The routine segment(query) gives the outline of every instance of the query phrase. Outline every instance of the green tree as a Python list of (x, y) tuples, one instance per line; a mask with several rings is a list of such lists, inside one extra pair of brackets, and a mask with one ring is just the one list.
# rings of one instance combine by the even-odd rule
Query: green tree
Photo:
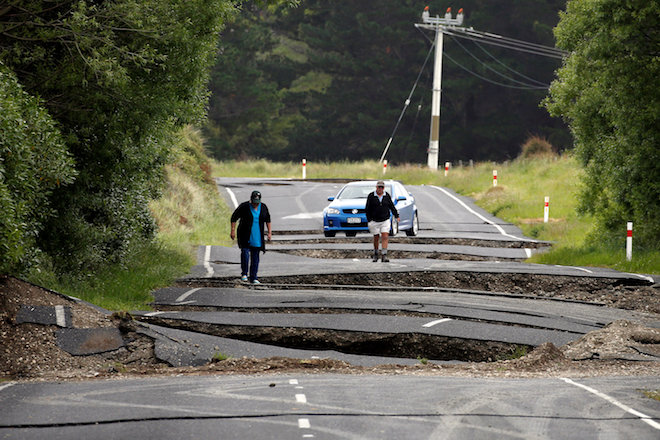
[(555, 30), (558, 46), (570, 52), (552, 86), (546, 105), (551, 114), (563, 116), (569, 124), (575, 140), (576, 153), (587, 169), (581, 200), (581, 209), (596, 215), (600, 228), (596, 238), (601, 239), (610, 236), (622, 241), (627, 221), (634, 221), (636, 241), (656, 248), (660, 242), (660, 151), (658, 147), (658, 123), (660, 116), (660, 3), (640, 0), (571, 0)]
[(31, 266), (39, 263), (39, 254), (36, 241), (45, 221), (54, 214), (49, 202), (49, 196), (62, 185), (70, 183), (74, 178), (73, 161), (67, 152), (61, 135), (54, 122), (38, 100), (28, 94), (22, 89), (13, 73), (0, 64), (0, 147), (0, 273), (18, 273)]
[(94, 267), (109, 259), (120, 259), (133, 242), (152, 237), (155, 227), (146, 203), (159, 193), (162, 182), (162, 168), (168, 159), (169, 143), (173, 132), (184, 124), (202, 122), (205, 113), (208, 73), (215, 57), (218, 35), (224, 22), (235, 11), (237, 2), (226, 0), (119, 0), (108, 2), (73, 0), (52, 1), (31, 0), (5, 2), (0, 9), (0, 60), (15, 73), (25, 90), (41, 98), (44, 106), (56, 122), (67, 148), (74, 158), (78, 175), (75, 182), (54, 192), (50, 200), (57, 217), (46, 220), (44, 229), (38, 238), (39, 246), (53, 256), (56, 264), (62, 270), (80, 270)]

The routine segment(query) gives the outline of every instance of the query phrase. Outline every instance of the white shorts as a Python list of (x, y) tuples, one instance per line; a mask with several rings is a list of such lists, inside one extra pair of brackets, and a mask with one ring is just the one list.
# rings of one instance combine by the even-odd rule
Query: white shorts
[(391, 228), (391, 223), (390, 218), (386, 220), (381, 222), (372, 221), (368, 222), (368, 227), (371, 234), (376, 235), (384, 233), (389, 233)]

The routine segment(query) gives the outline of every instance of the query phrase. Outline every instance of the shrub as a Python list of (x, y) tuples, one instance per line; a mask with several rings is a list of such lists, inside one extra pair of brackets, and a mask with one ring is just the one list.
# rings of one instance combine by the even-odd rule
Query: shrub
[(530, 136), (526, 141), (521, 148), (521, 153), (519, 157), (526, 158), (538, 157), (547, 156), (551, 156), (555, 154), (553, 147), (547, 140), (541, 137), (537, 136)]

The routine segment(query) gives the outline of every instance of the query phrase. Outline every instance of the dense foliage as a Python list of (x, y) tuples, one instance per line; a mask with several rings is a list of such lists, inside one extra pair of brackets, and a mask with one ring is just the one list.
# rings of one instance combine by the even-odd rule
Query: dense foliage
[(634, 221), (636, 241), (656, 247), (660, 241), (660, 151), (658, 144), (658, 124), (660, 114), (660, 3), (640, 0), (571, 0), (555, 32), (559, 46), (572, 53), (558, 72), (558, 80), (553, 83), (547, 105), (552, 114), (562, 115), (569, 123), (575, 139), (576, 151), (586, 169), (586, 178), (581, 203), (583, 209), (596, 215), (602, 228), (597, 238), (602, 239), (608, 236), (620, 241), (625, 237), (626, 221)]
[[(31, 109), (33, 122), (42, 130), (43, 151), (53, 149), (52, 167), (61, 167), (59, 181), (71, 180), (73, 173), (65, 168), (72, 163), (62, 151), (64, 146), (75, 162), (76, 181), (39, 196), (46, 197), (55, 216), (47, 217), (48, 210), (35, 206), (26, 236), (36, 239), (37, 246), (48, 253), (59, 270), (77, 271), (92, 268), (107, 260), (121, 258), (134, 242), (153, 236), (155, 226), (146, 204), (158, 194), (162, 184), (162, 169), (168, 158), (169, 143), (173, 132), (186, 123), (199, 122), (204, 118), (209, 67), (215, 58), (218, 37), (222, 24), (236, 8), (235, 2), (228, 0), (120, 0), (104, 2), (76, 0), (31, 0), (4, 2), (0, 10), (0, 61), (15, 74), (24, 91), (39, 97), (48, 114)], [(51, 183), (57, 176), (53, 171), (14, 174), (11, 179), (22, 177), (31, 194), (45, 185), (40, 180), (47, 177)], [(2, 151), (3, 162), (25, 150), (28, 140), (20, 144), (7, 139)], [(11, 223), (21, 218), (2, 210), (3, 237), (17, 235)], [(13, 95), (26, 107), (34, 109), (36, 102), (13, 91)], [(10, 124), (19, 122), (20, 113), (4, 115)], [(18, 187), (9, 187), (9, 200), (16, 199)], [(32, 166), (29, 158), (20, 164), (21, 169)], [(3, 89), (10, 83), (3, 78)]]
[[(413, 1), (387, 0), (332, 2), (321, 0), (305, 0), (296, 8), (262, 8), (248, 3), (237, 21), (224, 30), (221, 56), (213, 70), (212, 94), (206, 134), (217, 159), (263, 157), (275, 160), (321, 159), (325, 160), (379, 158), (427, 56), (433, 35), (415, 28), (425, 4)], [(522, 84), (550, 84), (559, 60), (509, 50), (445, 36), (444, 52), (440, 160), (516, 158), (524, 141), (531, 134), (542, 136), (561, 149), (571, 146), (570, 135), (560, 119), (553, 119), (538, 105), (548, 90), (526, 90)], [(460, 6), (465, 9), (466, 26), (548, 46), (555, 46), (551, 31), (566, 0), (529, 0), (512, 2), (504, 0), (465, 0)], [(397, 131), (388, 159), (397, 162), (411, 161), (425, 162), (428, 144), (432, 79), (432, 58), (424, 69), (411, 103)], [(428, 2), (432, 13), (442, 15), (449, 4), (439, 1)], [(463, 67), (486, 79), (469, 74)]]
[(0, 64), (0, 148), (0, 273), (14, 272), (39, 260), (39, 255), (36, 245), (36, 241), (45, 221), (54, 214), (47, 200), (54, 190), (72, 181), (74, 176), (73, 162), (64, 145), (63, 140), (52, 119), (38, 100), (25, 92), (19, 84), (14, 74)]

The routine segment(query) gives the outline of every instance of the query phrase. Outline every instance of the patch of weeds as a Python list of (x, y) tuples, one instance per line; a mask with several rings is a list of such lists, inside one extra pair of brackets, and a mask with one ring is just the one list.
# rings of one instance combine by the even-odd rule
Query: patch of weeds
[(211, 360), (211, 362), (220, 362), (231, 358), (232, 357), (221, 352), (215, 352)]
[(530, 229), (528, 233), (531, 238), (538, 238), (540, 235), (544, 230), (545, 229), (543, 225), (535, 225)]
[(660, 390), (641, 390), (642, 394), (643, 394), (648, 398), (658, 401), (660, 401)]
[(108, 367), (108, 371), (112, 373), (124, 373), (128, 372), (126, 366), (119, 362), (115, 362)]
[(427, 365), (429, 361), (428, 359), (420, 356), (417, 356), (417, 360), (423, 365)]
[(520, 358), (526, 355), (527, 355), (527, 347), (521, 346), (515, 346), (517, 347), (511, 349), (508, 354), (501, 355), (496, 358), (496, 360), (500, 361), (501, 360), (512, 360)]

